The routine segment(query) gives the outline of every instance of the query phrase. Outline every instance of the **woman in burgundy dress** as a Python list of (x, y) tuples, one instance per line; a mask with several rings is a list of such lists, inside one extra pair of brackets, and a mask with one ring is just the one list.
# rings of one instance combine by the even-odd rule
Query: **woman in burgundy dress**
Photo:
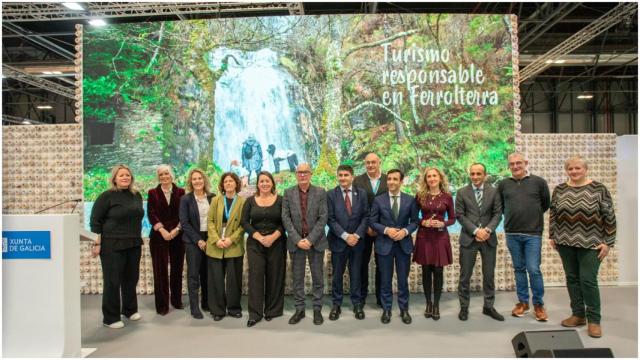
[[(419, 184), (419, 191), (416, 196), (422, 215), (416, 239), (414, 255), (414, 261), (422, 266), (422, 275), (423, 287), (426, 299), (426, 309), (424, 314), (426, 318), (430, 317), (438, 321), (440, 317), (439, 304), (443, 283), (443, 267), (452, 263), (452, 251), (447, 227), (455, 223), (454, 203), (451, 194), (447, 191), (448, 185), (445, 175), (438, 168), (427, 168)], [(431, 297), (432, 289), (434, 295), (432, 303)], [(445, 212), (448, 216), (445, 221)]]

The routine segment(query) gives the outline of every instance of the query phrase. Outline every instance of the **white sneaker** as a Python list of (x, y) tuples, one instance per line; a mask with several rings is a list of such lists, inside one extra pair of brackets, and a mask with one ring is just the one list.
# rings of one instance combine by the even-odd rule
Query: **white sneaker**
[(118, 321), (111, 324), (105, 324), (103, 323), (104, 326), (113, 329), (120, 329), (124, 327), (125, 325), (122, 321)]
[(129, 317), (129, 320), (136, 321), (140, 320), (142, 317), (140, 313), (138, 312), (137, 312), (133, 314)]

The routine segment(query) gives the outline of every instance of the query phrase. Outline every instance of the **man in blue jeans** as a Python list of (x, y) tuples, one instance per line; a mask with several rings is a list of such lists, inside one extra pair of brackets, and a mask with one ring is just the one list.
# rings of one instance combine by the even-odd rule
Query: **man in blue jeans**
[(529, 283), (531, 288), (532, 298), (536, 321), (547, 321), (548, 317), (544, 308), (544, 286), (542, 274), (540, 268), (543, 225), (544, 224), (543, 215), (550, 207), (550, 194), (547, 182), (542, 178), (529, 173), (527, 169), (528, 161), (521, 153), (513, 153), (508, 156), (508, 164), (512, 176), (502, 180), (498, 185), (498, 190), (502, 200), (505, 219), (504, 227), (506, 234), (507, 246), (511, 254), (514, 269), (518, 302), (512, 312), (513, 317), (521, 317), (529, 311)]

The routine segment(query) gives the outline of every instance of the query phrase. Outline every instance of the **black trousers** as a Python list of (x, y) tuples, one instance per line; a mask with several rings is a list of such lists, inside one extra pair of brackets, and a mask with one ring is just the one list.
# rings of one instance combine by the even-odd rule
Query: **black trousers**
[[(201, 299), (200, 303), (205, 312), (208, 308), (207, 272), (206, 255), (197, 245), (191, 244), (185, 244), (185, 250), (187, 266), (187, 283), (190, 306), (192, 313), (197, 312), (196, 310), (199, 309), (199, 297), (198, 292), (200, 289)], [(201, 232), (202, 239), (206, 241), (207, 239), (207, 232)]]
[(243, 256), (231, 258), (218, 259), (207, 256), (207, 272), (209, 309), (212, 315), (223, 316), (227, 314), (238, 314), (242, 312), (242, 308), (240, 303), (242, 288), (243, 262), (244, 258)]
[(468, 307), (470, 302), (470, 283), (478, 252), (481, 255), (483, 280), (484, 307), (489, 308), (493, 307), (495, 299), (495, 286), (494, 277), (496, 262), (496, 247), (492, 247), (486, 242), (473, 241), (473, 243), (467, 247), (460, 247), (460, 255), (459, 259), (460, 265), (460, 274), (458, 292), (460, 304), (461, 307)]
[(129, 317), (138, 311), (136, 288), (139, 278), (139, 271), (141, 255), (141, 245), (126, 249), (111, 251), (101, 251), (100, 256), (104, 280), (102, 301), (103, 323), (108, 325), (121, 320), (121, 314)]
[(373, 253), (375, 262), (375, 296), (377, 304), (381, 304), (381, 289), (380, 284), (381, 278), (378, 266), (378, 257), (373, 250), (374, 246), (375, 237), (371, 237), (366, 234), (364, 239), (365, 243), (365, 248), (362, 257), (360, 278), (361, 282), (360, 290), (362, 295), (361, 296), (363, 303), (366, 303), (366, 299), (368, 294), (369, 280), (369, 265), (372, 253)]
[(263, 316), (276, 317), (283, 315), (286, 265), (286, 239), (282, 237), (276, 240), (271, 247), (265, 247), (256, 240), (251, 237), (247, 239), (248, 273), (248, 302), (249, 318), (253, 320), (260, 320)]

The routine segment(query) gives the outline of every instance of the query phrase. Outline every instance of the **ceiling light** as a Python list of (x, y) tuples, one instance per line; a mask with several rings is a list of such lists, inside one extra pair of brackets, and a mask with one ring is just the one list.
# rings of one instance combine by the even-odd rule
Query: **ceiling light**
[(559, 60), (555, 60), (554, 63), (557, 64), (563, 64), (567, 61), (562, 59), (561, 59)]
[(108, 24), (102, 19), (91, 19), (93, 20), (89, 20), (89, 24), (95, 26), (104, 26)]
[(79, 10), (77, 11), (85, 10), (85, 8), (83, 6), (76, 2), (63, 2), (62, 5), (71, 10)]
[(28, 120), (24, 120), (23, 119), (22, 124), (28, 125), (31, 125), (32, 123)]
[(593, 95), (591, 94), (581, 94), (583, 95), (579, 95), (578, 94), (577, 99), (592, 99), (593, 97)]
[(55, 75), (59, 75), (64, 74), (60, 71), (51, 71), (50, 73)]
[(50, 75), (53, 74), (51, 71), (42, 71), (42, 74)]
[(545, 63), (548, 64), (552, 64), (553, 62), (553, 60), (546, 60)]
[(45, 110), (49, 110), (53, 108), (52, 106), (48, 105), (40, 105), (35, 107), (38, 109)]

